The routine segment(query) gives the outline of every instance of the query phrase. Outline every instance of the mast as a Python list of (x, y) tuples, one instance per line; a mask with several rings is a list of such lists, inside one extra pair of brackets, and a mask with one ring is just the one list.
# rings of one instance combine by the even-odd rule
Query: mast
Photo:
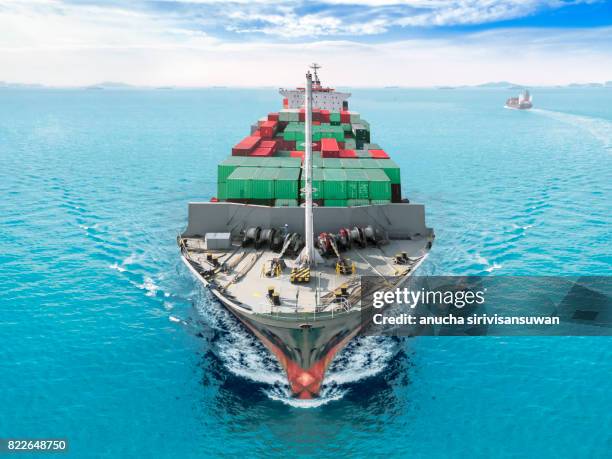
[(312, 265), (316, 264), (315, 257), (314, 239), (313, 216), (312, 183), (312, 76), (309, 70), (306, 74), (305, 101), (305, 154), (304, 161), (305, 183), (305, 257), (305, 264)]

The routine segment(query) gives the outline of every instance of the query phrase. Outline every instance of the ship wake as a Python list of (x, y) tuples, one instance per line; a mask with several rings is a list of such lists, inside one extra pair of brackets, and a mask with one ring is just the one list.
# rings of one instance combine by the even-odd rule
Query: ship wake
[(531, 109), (532, 112), (544, 115), (562, 122), (570, 124), (585, 130), (602, 143), (607, 150), (612, 150), (612, 122), (608, 120), (600, 118), (587, 116), (577, 115), (550, 110), (540, 109)]

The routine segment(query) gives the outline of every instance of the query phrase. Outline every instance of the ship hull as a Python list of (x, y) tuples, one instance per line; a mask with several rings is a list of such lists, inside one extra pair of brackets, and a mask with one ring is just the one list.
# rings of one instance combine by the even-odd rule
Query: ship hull
[(506, 104), (504, 107), (509, 109), (520, 110), (527, 110), (532, 108), (532, 104), (511, 105)]
[(316, 320), (283, 319), (256, 315), (248, 310), (248, 306), (236, 304), (200, 275), (183, 255), (181, 259), (198, 281), (208, 288), (218, 301), (242, 323), (250, 332), (254, 334), (277, 359), (285, 371), (293, 395), (302, 399), (310, 399), (316, 397), (320, 391), (326, 370), (333, 359), (361, 329), (362, 324), (360, 311), (356, 310), (338, 314), (334, 317)]
[[(297, 313), (294, 317), (277, 317), (270, 315), (253, 314), (247, 305), (238, 304), (226, 296), (199, 274), (189, 261), (181, 254), (181, 259), (198, 281), (208, 288), (218, 301), (242, 323), (276, 358), (285, 371), (293, 396), (302, 399), (311, 399), (317, 397), (321, 389), (326, 371), (334, 358), (361, 330), (365, 323), (359, 310), (355, 309), (318, 320), (312, 313), (308, 319), (302, 321)], [(423, 257), (411, 272), (414, 272), (426, 257)], [(411, 276), (406, 276), (397, 286), (406, 281)]]

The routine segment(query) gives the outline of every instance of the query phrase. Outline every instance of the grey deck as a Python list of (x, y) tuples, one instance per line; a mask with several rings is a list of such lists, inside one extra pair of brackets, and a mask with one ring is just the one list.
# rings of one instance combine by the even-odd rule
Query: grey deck
[[(360, 276), (394, 276), (399, 279), (408, 276), (428, 253), (428, 244), (430, 237), (416, 236), (409, 240), (392, 240), (380, 247), (354, 248), (341, 254), (345, 258), (355, 263), (356, 271), (354, 275), (340, 275), (335, 272), (336, 257), (326, 259), (311, 270), (311, 278), (309, 283), (292, 284), (289, 279), (291, 269), (295, 261), (288, 257), (283, 258), (287, 266), (279, 277), (266, 277), (263, 273), (264, 264), (272, 258), (278, 257), (278, 253), (268, 250), (241, 247), (237, 239), (233, 244), (232, 249), (226, 251), (206, 250), (203, 237), (182, 237), (187, 247), (186, 253), (190, 259), (202, 265), (207, 265), (206, 258), (208, 252), (219, 258), (218, 262), (226, 265), (226, 272), (218, 271), (213, 278), (216, 284), (236, 301), (249, 306), (254, 313), (265, 314), (317, 312), (327, 312), (332, 309), (358, 307), (359, 283)], [(333, 291), (343, 285), (349, 286), (350, 301), (340, 305), (333, 301)], [(411, 265), (394, 265), (393, 257), (397, 252), (406, 252), (411, 259)], [(273, 287), (280, 294), (281, 306), (273, 306), (267, 295), (268, 287)]]

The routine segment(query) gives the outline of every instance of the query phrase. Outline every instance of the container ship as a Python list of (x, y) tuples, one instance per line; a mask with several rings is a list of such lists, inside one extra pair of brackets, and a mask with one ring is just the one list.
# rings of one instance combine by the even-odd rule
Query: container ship
[(505, 106), (505, 108), (516, 109), (522, 110), (529, 109), (533, 107), (532, 101), (532, 97), (529, 92), (526, 88), (518, 97), (512, 97), (507, 99)]
[(327, 367), (340, 350), (367, 325), (362, 316), (371, 306), (362, 302), (361, 276), (372, 276), (385, 288), (396, 288), (414, 273), (429, 253), (434, 239), (434, 231), (426, 226), (424, 206), (402, 198), (400, 168), (379, 145), (372, 143), (369, 123), (347, 105), (350, 95), (321, 85), (315, 63), (306, 74), (304, 87), (281, 89), (282, 108), (252, 124), (250, 134), (233, 147), (231, 155), (218, 164), (217, 196), (210, 201), (188, 203), (188, 226), (177, 238), (182, 260), (198, 281), (274, 354), (285, 371), (292, 395), (302, 399), (318, 397)]

